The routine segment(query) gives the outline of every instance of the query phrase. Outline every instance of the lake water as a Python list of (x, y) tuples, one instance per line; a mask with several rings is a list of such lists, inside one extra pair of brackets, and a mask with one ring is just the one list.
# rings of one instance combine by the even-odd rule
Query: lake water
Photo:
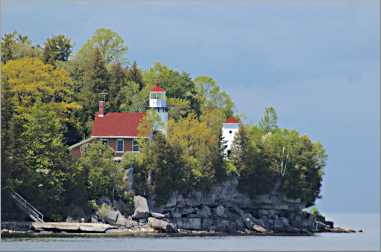
[(20, 250), (29, 251), (60, 250), (90, 250), (94, 251), (121, 250), (147, 250), (152, 251), (159, 250), (163, 251), (200, 250), (218, 251), (235, 250), (333, 250), (380, 250), (380, 221), (379, 214), (336, 214), (327, 216), (334, 221), (338, 226), (349, 227), (356, 229), (363, 229), (364, 233), (336, 234), (320, 234), (310, 237), (298, 237), (286, 236), (278, 237), (270, 236), (266, 237), (254, 236), (236, 236), (214, 237), (193, 237), (149, 238), (45, 238), (23, 239), (3, 239), (0, 245), (0, 251)]

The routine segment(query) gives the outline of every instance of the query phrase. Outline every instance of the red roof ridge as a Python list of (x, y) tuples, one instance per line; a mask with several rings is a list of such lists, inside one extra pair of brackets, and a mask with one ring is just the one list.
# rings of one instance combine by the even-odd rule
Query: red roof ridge
[(150, 89), (152, 90), (150, 91), (157, 92), (165, 92), (166, 90), (160, 87), (161, 86), (157, 84), (158, 85), (156, 85)]
[(238, 119), (236, 117), (232, 116), (231, 116), (227, 118), (224, 123), (240, 123)]

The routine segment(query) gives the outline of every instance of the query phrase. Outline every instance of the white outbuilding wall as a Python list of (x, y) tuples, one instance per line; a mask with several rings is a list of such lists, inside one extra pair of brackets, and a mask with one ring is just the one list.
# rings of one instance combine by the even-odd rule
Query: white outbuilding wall
[(223, 123), (222, 133), (223, 143), (224, 141), (226, 146), (227, 146), (224, 151), (226, 157), (231, 149), (235, 135), (238, 133), (240, 125), (240, 123)]

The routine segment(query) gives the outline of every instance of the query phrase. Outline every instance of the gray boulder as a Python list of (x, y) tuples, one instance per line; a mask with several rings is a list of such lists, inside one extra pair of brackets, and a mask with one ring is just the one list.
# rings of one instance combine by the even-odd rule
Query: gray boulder
[(251, 214), (245, 214), (242, 219), (243, 219), (243, 222), (247, 229), (252, 230), (254, 225), (255, 225), (253, 218)]
[(126, 226), (126, 225), (128, 221), (128, 220), (123, 214), (119, 213), (115, 222), (116, 225), (125, 226)]
[(256, 232), (259, 233), (266, 233), (268, 232), (263, 226), (255, 224), (252, 229)]
[(155, 218), (158, 219), (162, 219), (168, 217), (164, 214), (155, 212), (150, 212), (150, 215)]
[(174, 225), (166, 221), (157, 219), (152, 217), (149, 217), (148, 220), (148, 224), (154, 229), (162, 232), (173, 233), (177, 231), (174, 226)]
[(145, 198), (141, 196), (134, 196), (134, 206), (135, 208), (134, 213), (132, 217), (134, 219), (145, 219), (149, 217), (149, 209), (148, 204), (146, 198)]
[(90, 222), (93, 223), (98, 223), (99, 221), (97, 216), (96, 215), (92, 215), (90, 218)]
[(220, 205), (218, 205), (215, 209), (215, 214), (219, 217), (225, 217), (225, 210), (224, 206)]
[(96, 215), (98, 218), (99, 219), (106, 223), (111, 224), (116, 224), (117, 219), (118, 221), (119, 216), (123, 216), (122, 215), (119, 211), (112, 208), (111, 206), (104, 203), (97, 209)]

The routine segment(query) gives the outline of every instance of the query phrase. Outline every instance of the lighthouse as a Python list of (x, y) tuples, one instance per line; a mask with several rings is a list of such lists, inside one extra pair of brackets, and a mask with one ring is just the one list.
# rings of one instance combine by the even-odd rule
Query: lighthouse
[(161, 121), (161, 122), (155, 125), (154, 126), (154, 130), (160, 131), (165, 134), (166, 134), (167, 125), (168, 119), (168, 110), (166, 98), (166, 90), (162, 88), (158, 85), (156, 85), (151, 89), (149, 99), (149, 108), (154, 111), (155, 111), (159, 114)]
[(222, 132), (222, 137), (223, 143), (225, 146), (224, 152), (225, 158), (229, 158), (231, 151), (232, 145), (235, 137), (238, 132), (240, 127), (240, 123), (238, 119), (234, 117), (230, 117), (223, 123)]

